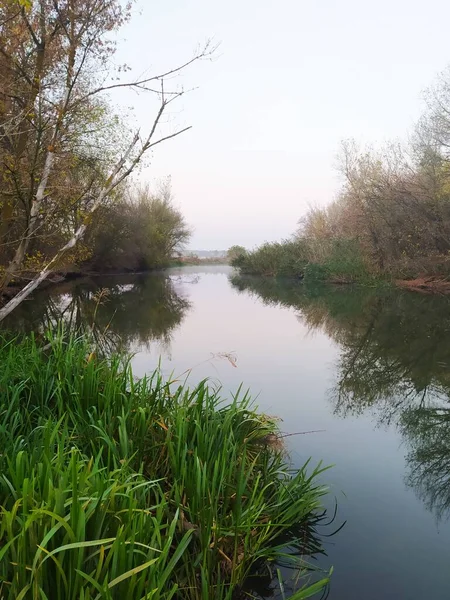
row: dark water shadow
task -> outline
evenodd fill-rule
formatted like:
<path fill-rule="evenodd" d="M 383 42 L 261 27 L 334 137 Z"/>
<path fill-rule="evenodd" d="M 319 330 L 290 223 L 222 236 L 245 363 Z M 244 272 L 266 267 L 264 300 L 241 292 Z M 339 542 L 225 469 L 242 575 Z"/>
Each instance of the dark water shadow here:
<path fill-rule="evenodd" d="M 65 283 L 36 294 L 29 300 L 21 305 L 4 323 L 5 328 L 25 332 L 33 331 L 41 334 L 58 324 L 63 323 L 67 331 L 82 332 L 88 330 L 95 338 L 98 347 L 105 352 L 122 351 L 130 351 L 140 346 L 148 346 L 152 342 L 158 342 L 161 348 L 169 351 L 171 338 L 175 330 L 181 323 L 190 309 L 190 302 L 182 293 L 178 282 L 163 274 L 145 274 L 88 278 Z"/>

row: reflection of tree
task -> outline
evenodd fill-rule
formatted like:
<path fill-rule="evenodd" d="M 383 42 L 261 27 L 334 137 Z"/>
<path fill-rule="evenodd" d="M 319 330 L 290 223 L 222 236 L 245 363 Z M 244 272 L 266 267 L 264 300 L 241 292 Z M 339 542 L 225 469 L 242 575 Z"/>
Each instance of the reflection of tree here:
<path fill-rule="evenodd" d="M 438 394 L 448 395 L 450 391 L 450 381 L 446 367 L 450 359 L 450 347 L 448 343 L 450 332 L 450 321 L 447 301 L 441 298 L 433 299 L 400 294 L 389 298 L 374 298 L 371 304 L 373 310 L 357 317 L 364 327 L 355 335 L 351 328 L 347 336 L 342 336 L 343 343 L 337 396 L 336 411 L 342 413 L 359 413 L 367 407 L 377 408 L 381 420 L 385 422 L 395 421 L 400 412 L 420 402 L 430 400 Z"/>
<path fill-rule="evenodd" d="M 340 345 L 337 382 L 332 394 L 335 412 L 342 416 L 362 414 L 366 409 L 376 413 L 377 422 L 398 425 L 411 449 L 407 459 L 410 470 L 408 481 L 428 507 L 441 516 L 450 508 L 450 346 L 450 303 L 446 297 L 428 296 L 391 290 L 372 291 L 367 289 L 324 286 L 313 288 L 297 283 L 252 278 L 234 277 L 231 282 L 237 289 L 258 295 L 266 303 L 292 307 L 298 310 L 299 318 L 313 329 L 321 329 Z"/>
<path fill-rule="evenodd" d="M 368 407 L 387 401 L 391 404 L 385 407 L 387 412 L 399 402 L 407 402 L 441 393 L 450 394 L 450 376 L 447 366 L 450 362 L 450 302 L 444 297 L 426 297 L 410 293 L 390 291 L 375 291 L 359 288 L 322 286 L 313 288 L 293 282 L 282 282 L 270 279 L 234 277 L 231 282 L 238 289 L 255 293 L 267 303 L 292 307 L 298 310 L 300 319 L 313 329 L 321 329 L 341 346 L 336 391 L 336 409 L 340 414 L 359 413 Z"/>
<path fill-rule="evenodd" d="M 132 346 L 147 344 L 156 340 L 168 348 L 173 330 L 179 325 L 190 305 L 188 301 L 177 293 L 171 279 L 163 275 L 154 274 L 143 276 L 126 276 L 88 279 L 64 284 L 36 295 L 32 300 L 18 308 L 6 326 L 16 329 L 28 331 L 32 330 L 43 331 L 52 325 L 62 322 L 70 329 L 80 331 L 88 328 L 96 338 L 99 345 L 106 350 L 121 349 L 128 349 Z"/>
<path fill-rule="evenodd" d="M 402 427 L 410 449 L 407 459 L 409 469 L 408 484 L 414 488 L 419 498 L 424 502 L 428 509 L 434 512 L 439 519 L 449 514 L 450 510 L 450 407 L 422 406 L 417 408 L 405 411 L 402 417 Z"/>

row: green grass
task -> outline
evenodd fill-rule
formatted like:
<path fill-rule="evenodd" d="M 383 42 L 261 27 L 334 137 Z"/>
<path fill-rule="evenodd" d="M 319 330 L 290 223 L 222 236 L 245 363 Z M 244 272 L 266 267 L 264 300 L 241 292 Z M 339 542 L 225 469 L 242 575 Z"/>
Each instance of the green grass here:
<path fill-rule="evenodd" d="M 307 264 L 308 260 L 305 245 L 299 241 L 284 240 L 283 242 L 265 243 L 255 249 L 239 255 L 232 260 L 231 264 L 243 274 L 249 274 L 269 276 L 275 276 L 298 277 L 302 275 Z"/>
<path fill-rule="evenodd" d="M 266 243 L 251 251 L 240 254 L 231 261 L 232 266 L 236 268 L 241 275 L 259 275 L 271 277 L 279 277 L 303 279 L 307 282 L 315 283 L 319 282 L 348 283 L 357 282 L 367 284 L 373 283 L 375 279 L 374 274 L 369 271 L 356 241 L 352 239 L 344 240 L 330 240 L 320 248 L 313 248 L 310 240 L 300 238 L 293 240 L 285 240 L 279 243 Z"/>
<path fill-rule="evenodd" d="M 312 530 L 322 511 L 321 499 L 327 490 L 317 482 L 323 468 L 308 465 L 292 473 L 283 450 L 273 443 L 278 433 L 275 420 L 258 413 L 247 395 L 240 394 L 226 402 L 204 382 L 192 390 L 180 383 L 163 381 L 159 373 L 138 381 L 134 378 L 127 358 L 117 356 L 107 359 L 96 356 L 85 337 L 66 336 L 61 331 L 42 343 L 32 336 L 0 341 L 0 598 L 6 600 L 101 600 L 105 599 L 200 600 L 243 598 L 243 585 L 253 571 L 288 561 L 304 576 L 309 568 L 301 556 L 319 548 Z M 314 584 L 301 577 L 295 599 L 308 598 L 327 584 L 327 576 Z"/>

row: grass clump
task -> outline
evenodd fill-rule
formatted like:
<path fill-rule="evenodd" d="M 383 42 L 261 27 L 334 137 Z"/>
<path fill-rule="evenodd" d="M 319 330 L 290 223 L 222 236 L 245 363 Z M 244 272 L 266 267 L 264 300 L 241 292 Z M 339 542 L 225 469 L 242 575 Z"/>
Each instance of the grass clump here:
<path fill-rule="evenodd" d="M 316 481 L 322 467 L 291 472 L 282 450 L 268 442 L 278 435 L 275 421 L 256 412 L 248 396 L 236 396 L 227 404 L 204 382 L 193 389 L 163 381 L 159 373 L 136 382 L 128 361 L 116 355 L 107 360 L 94 355 L 84 337 L 50 336 L 45 347 L 32 336 L 0 342 L 0 598 L 7 600 L 103 600 L 110 599 L 195 600 L 242 598 L 242 585 L 254 570 L 285 559 L 302 573 L 308 568 L 298 555 L 318 547 L 310 528 L 322 511 L 321 498 L 327 491 Z M 327 584 L 326 576 L 319 583 L 299 585 L 298 598 L 306 598 Z M 299 552 L 288 553 L 289 544 Z"/>

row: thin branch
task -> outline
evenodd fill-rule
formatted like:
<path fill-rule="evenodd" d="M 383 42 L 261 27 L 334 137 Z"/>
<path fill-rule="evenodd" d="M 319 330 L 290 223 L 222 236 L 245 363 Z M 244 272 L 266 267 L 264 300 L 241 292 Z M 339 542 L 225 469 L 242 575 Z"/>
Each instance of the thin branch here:
<path fill-rule="evenodd" d="M 327 430 L 322 429 L 320 430 L 315 430 L 299 432 L 291 433 L 278 436 L 277 435 L 278 439 L 282 439 L 288 437 L 300 435 L 312 434 L 315 433 L 324 432 Z"/>
<path fill-rule="evenodd" d="M 44 41 L 44 40 L 39 41 L 29 21 L 26 16 L 25 7 L 22 7 L 21 14 L 23 20 L 37 48 L 43 49 L 42 48 Z"/>
<path fill-rule="evenodd" d="M 114 89 L 123 88 L 137 88 L 145 91 L 149 91 L 155 93 L 160 93 L 160 90 L 156 90 L 145 86 L 152 81 L 161 81 L 183 70 L 195 62 L 208 57 L 212 55 L 216 49 L 216 47 L 210 48 L 210 42 L 208 42 L 200 53 L 196 55 L 188 61 L 181 65 L 163 73 L 136 81 L 122 83 L 112 84 L 108 86 L 101 86 L 93 90 L 86 94 L 76 102 L 81 102 L 94 95 Z M 171 92 L 165 91 L 165 95 L 176 95 L 180 92 Z"/>
<path fill-rule="evenodd" d="M 17 17 L 20 15 L 21 9 L 19 9 L 18 12 L 5 19 L 4 21 L 0 22 L 0 27 L 4 27 L 8 22 L 12 21 Z"/>

